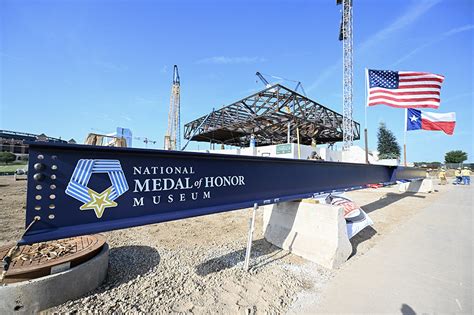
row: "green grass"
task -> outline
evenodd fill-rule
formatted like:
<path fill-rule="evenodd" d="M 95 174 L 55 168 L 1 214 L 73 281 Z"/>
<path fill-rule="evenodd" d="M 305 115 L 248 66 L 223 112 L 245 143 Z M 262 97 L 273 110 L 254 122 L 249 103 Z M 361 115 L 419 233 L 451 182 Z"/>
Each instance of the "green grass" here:
<path fill-rule="evenodd" d="M 17 170 L 15 169 L 24 169 L 26 166 L 27 162 L 25 161 L 21 161 L 19 162 L 15 162 L 7 165 L 3 164 L 0 164 L 0 172 L 13 172 Z"/>

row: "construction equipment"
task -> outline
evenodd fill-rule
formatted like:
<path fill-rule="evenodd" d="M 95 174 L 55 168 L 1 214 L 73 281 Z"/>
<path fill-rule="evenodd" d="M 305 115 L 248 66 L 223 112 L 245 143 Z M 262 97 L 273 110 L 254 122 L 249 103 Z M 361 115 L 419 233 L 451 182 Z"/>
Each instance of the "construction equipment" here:
<path fill-rule="evenodd" d="M 267 88 L 271 86 L 269 83 L 261 73 L 257 71 L 256 74 L 256 76 L 265 84 L 265 88 L 266 86 Z"/>
<path fill-rule="evenodd" d="M 127 147 L 126 139 L 122 137 L 120 137 L 109 135 L 94 133 L 89 133 L 84 143 L 85 144 L 89 145 L 102 146 L 123 147 Z"/>
<path fill-rule="evenodd" d="M 272 86 L 264 76 L 264 75 L 269 76 L 278 80 L 285 81 L 293 82 L 297 83 L 296 87 L 294 89 L 297 93 L 299 88 L 305 97 L 307 95 L 304 89 L 301 81 L 294 80 L 281 77 L 272 75 L 265 74 L 261 74 L 263 73 L 257 71 L 256 74 L 257 77 L 264 83 L 266 88 L 270 87 Z"/>
<path fill-rule="evenodd" d="M 352 12 L 353 14 L 352 5 L 352 0 L 336 0 L 336 5 L 342 5 L 342 17 L 340 27 L 339 40 L 343 42 L 343 150 L 348 150 L 353 144 L 354 139 L 353 126 L 353 46 L 353 35 L 352 31 L 353 23 Z"/>
<path fill-rule="evenodd" d="M 156 140 L 152 140 L 146 137 L 134 137 L 135 140 L 139 140 L 144 142 L 145 144 L 146 149 L 148 147 L 148 143 L 155 144 L 158 142 Z"/>
<path fill-rule="evenodd" d="M 179 150 L 180 146 L 180 79 L 177 65 L 174 65 L 173 76 L 173 81 L 170 100 L 170 104 L 168 118 L 168 123 L 167 132 L 164 139 L 164 150 Z"/>

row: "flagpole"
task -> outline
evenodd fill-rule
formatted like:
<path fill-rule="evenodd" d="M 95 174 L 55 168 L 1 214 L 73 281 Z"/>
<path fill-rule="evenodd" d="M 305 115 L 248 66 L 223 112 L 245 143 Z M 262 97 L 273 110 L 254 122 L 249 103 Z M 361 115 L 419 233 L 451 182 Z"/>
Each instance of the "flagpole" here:
<path fill-rule="evenodd" d="M 407 128 L 408 110 L 409 109 L 405 108 L 405 114 L 404 131 L 404 145 L 403 143 L 404 164 L 405 168 L 407 166 L 406 151 L 406 140 Z"/>
<path fill-rule="evenodd" d="M 368 87 L 367 89 L 368 81 L 368 70 L 366 67 L 365 70 L 366 79 L 365 86 L 365 103 L 364 107 L 365 111 L 364 132 L 365 144 L 365 154 L 366 164 L 369 164 L 368 153 L 368 141 L 367 122 L 367 117 L 368 97 Z"/>

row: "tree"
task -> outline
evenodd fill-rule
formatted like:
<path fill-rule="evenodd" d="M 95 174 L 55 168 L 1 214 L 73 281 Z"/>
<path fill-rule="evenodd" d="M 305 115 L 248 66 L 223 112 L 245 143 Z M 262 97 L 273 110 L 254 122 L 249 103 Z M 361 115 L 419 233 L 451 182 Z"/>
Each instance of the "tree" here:
<path fill-rule="evenodd" d="M 396 159 L 400 158 L 400 147 L 394 134 L 386 127 L 385 123 L 381 122 L 379 127 L 377 135 L 378 141 L 377 149 L 379 153 L 379 158 L 384 159 Z"/>
<path fill-rule="evenodd" d="M 452 150 L 454 151 L 450 151 L 445 154 L 445 163 L 463 163 L 464 161 L 468 159 L 468 157 L 467 153 L 460 150 Z"/>
<path fill-rule="evenodd" d="M 0 152 L 0 162 L 7 164 L 16 160 L 16 155 L 10 152 Z"/>

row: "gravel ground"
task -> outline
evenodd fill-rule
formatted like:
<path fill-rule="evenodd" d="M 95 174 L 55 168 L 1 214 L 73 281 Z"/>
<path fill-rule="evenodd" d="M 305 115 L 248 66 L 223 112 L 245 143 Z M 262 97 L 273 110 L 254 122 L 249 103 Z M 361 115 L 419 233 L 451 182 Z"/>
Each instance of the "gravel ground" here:
<path fill-rule="evenodd" d="M 216 215 L 212 218 L 187 220 L 107 233 L 108 242 L 111 246 L 109 275 L 104 285 L 84 298 L 64 304 L 53 310 L 58 312 L 88 310 L 109 312 L 118 311 L 147 312 L 238 313 L 254 313 L 258 311 L 283 312 L 292 303 L 296 292 L 311 285 L 302 273 L 288 271 L 305 263 L 302 259 L 285 253 L 262 239 L 256 239 L 253 244 L 252 270 L 248 273 L 242 270 L 245 251 L 245 227 L 249 212 L 245 211 Z M 331 272 L 315 265 L 313 272 L 323 278 L 331 277 Z"/>
<path fill-rule="evenodd" d="M 225 313 L 297 313 L 305 304 L 317 300 L 325 285 L 337 271 L 329 270 L 275 247 L 264 240 L 262 234 L 262 210 L 258 212 L 252 252 L 251 269 L 249 273 L 242 270 L 251 209 L 237 211 L 104 233 L 110 246 L 110 259 L 108 276 L 103 285 L 81 298 L 53 308 L 50 312 L 80 312 L 85 311 L 108 312 Z M 351 192 L 349 196 L 364 207 L 375 223 L 373 227 L 367 228 L 352 239 L 353 255 L 346 265 L 363 255 L 383 236 L 394 231 L 409 218 L 437 198 L 438 194 L 415 195 L 399 194 L 394 187 Z M 14 182 L 11 177 L 0 177 L 0 246 L 20 238 L 24 225 L 25 181 Z M 442 192 L 442 186 L 436 186 Z"/>
<path fill-rule="evenodd" d="M 0 176 L 0 246 L 16 242 L 22 235 L 25 226 L 26 192 L 26 181 L 14 181 L 13 176 Z"/>

